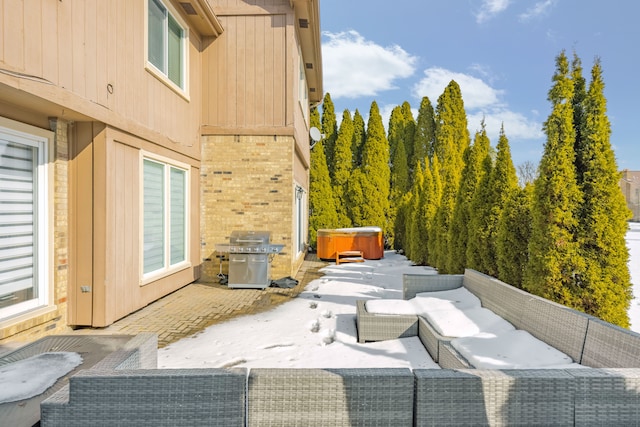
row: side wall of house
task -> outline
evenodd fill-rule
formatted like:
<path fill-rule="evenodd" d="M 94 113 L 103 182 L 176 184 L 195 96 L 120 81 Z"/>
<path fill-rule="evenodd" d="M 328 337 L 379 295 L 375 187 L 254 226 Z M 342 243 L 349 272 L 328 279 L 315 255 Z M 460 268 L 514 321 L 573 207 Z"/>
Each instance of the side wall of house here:
<path fill-rule="evenodd" d="M 215 280 L 220 267 L 214 244 L 227 242 L 233 230 L 271 230 L 272 243 L 283 243 L 285 247 L 282 253 L 273 258 L 271 274 L 272 278 L 295 275 L 304 258 L 295 241 L 298 224 L 296 220 L 296 189 L 302 189 L 303 205 L 307 207 L 309 158 L 308 113 L 308 99 L 301 100 L 304 69 L 299 47 L 294 11 L 288 0 L 247 2 L 235 0 L 215 1 L 214 10 L 226 31 L 203 52 L 204 90 L 202 152 L 201 237 L 204 280 Z M 306 233 L 308 216 L 304 214 L 302 227 Z"/>

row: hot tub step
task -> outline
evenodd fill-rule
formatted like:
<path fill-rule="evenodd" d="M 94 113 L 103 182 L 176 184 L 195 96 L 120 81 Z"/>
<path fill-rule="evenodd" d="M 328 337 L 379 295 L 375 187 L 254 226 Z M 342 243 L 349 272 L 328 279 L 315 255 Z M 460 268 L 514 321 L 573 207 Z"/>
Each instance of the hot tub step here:
<path fill-rule="evenodd" d="M 340 263 L 353 262 L 364 262 L 363 253 L 362 251 L 341 251 L 336 253 L 336 264 L 339 265 Z"/>

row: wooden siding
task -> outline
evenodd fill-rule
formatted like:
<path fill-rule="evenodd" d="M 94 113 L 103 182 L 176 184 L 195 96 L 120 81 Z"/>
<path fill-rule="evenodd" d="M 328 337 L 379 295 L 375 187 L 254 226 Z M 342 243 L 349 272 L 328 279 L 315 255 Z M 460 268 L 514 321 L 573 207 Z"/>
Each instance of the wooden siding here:
<path fill-rule="evenodd" d="M 49 0 L 0 0 L 0 71 L 4 71 L 4 82 L 47 100 L 134 134 L 140 134 L 139 127 L 149 130 L 149 135 L 161 135 L 166 138 L 155 141 L 178 151 L 199 157 L 199 136 L 201 109 L 201 39 L 192 30 L 189 35 L 188 100 L 177 93 L 145 68 L 145 1 L 115 0 L 75 0 L 71 1 Z"/>
<path fill-rule="evenodd" d="M 287 96 L 290 92 L 287 75 L 293 71 L 287 66 L 287 14 L 268 15 L 254 15 L 218 16 L 226 31 L 206 49 L 203 55 L 204 68 L 206 72 L 203 79 L 203 89 L 206 94 L 203 107 L 203 124 L 229 128 L 252 128 L 281 127 L 292 125 L 287 116 Z"/>

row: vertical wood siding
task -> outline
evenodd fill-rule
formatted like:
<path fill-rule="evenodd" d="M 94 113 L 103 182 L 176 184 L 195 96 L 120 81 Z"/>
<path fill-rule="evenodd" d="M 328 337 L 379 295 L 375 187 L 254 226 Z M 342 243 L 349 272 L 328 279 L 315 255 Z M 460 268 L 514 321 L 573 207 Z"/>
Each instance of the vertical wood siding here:
<path fill-rule="evenodd" d="M 201 42 L 197 34 L 190 32 L 188 76 L 189 83 L 188 100 L 178 94 L 145 69 L 145 0 L 72 0 L 0 0 L 0 68 L 13 72 L 43 79 L 73 95 L 59 101 L 61 105 L 73 109 L 75 99 L 87 100 L 104 107 L 112 114 L 136 123 L 187 147 L 198 147 L 201 110 Z"/>
<path fill-rule="evenodd" d="M 204 99 L 203 120 L 204 125 L 244 128 L 279 127 L 290 125 L 286 120 L 287 107 L 286 90 L 287 74 L 293 71 L 287 68 L 286 26 L 286 14 L 273 15 L 221 16 L 220 19 L 225 29 L 224 33 L 210 45 L 203 55 L 204 69 L 209 71 L 203 78 L 208 97 Z"/>

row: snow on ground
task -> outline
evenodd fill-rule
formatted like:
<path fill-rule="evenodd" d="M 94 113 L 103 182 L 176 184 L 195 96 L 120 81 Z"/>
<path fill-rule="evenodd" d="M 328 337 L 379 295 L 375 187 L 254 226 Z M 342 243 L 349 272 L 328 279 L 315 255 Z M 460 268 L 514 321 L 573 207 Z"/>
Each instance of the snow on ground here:
<path fill-rule="evenodd" d="M 214 325 L 195 335 L 181 340 L 158 351 L 158 366 L 162 368 L 250 367 L 293 368 L 405 367 L 412 368 L 437 368 L 417 337 L 362 344 L 358 343 L 355 324 L 355 301 L 361 299 L 402 299 L 402 273 L 436 274 L 432 268 L 414 266 L 402 256 L 388 250 L 383 259 L 337 265 L 332 264 L 322 269 L 324 276 L 311 282 L 298 297 L 267 312 L 239 317 L 225 323 Z M 627 239 L 630 252 L 630 268 L 635 297 L 629 311 L 633 331 L 640 332 L 640 244 L 640 224 L 632 224 Z"/>
<path fill-rule="evenodd" d="M 382 260 L 367 260 L 363 263 L 349 263 L 328 266 L 323 269 L 324 277 L 312 281 L 298 297 L 267 312 L 240 317 L 221 324 L 214 325 L 191 337 L 183 339 L 159 350 L 158 363 L 160 368 L 245 367 L 299 368 L 377 367 L 439 368 L 432 360 L 417 337 L 374 343 L 358 344 L 355 323 L 355 301 L 360 299 L 383 298 L 402 298 L 402 273 L 410 271 L 419 274 L 435 274 L 434 269 L 410 265 L 406 258 L 392 252 L 387 252 Z"/>

